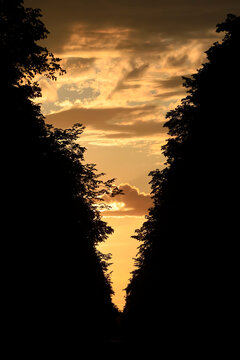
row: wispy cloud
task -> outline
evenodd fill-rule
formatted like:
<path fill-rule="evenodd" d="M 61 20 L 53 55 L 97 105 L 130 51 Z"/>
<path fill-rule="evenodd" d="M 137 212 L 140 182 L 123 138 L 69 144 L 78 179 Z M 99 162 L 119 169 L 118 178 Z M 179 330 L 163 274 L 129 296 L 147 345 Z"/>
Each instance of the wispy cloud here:
<path fill-rule="evenodd" d="M 115 93 L 122 90 L 137 89 L 141 87 L 141 83 L 139 83 L 139 79 L 142 77 L 149 67 L 149 64 L 143 64 L 138 66 L 134 64 L 131 70 L 127 72 L 124 68 L 124 74 L 120 80 L 118 82 L 116 86 L 108 97 L 110 100 L 114 93 Z"/>

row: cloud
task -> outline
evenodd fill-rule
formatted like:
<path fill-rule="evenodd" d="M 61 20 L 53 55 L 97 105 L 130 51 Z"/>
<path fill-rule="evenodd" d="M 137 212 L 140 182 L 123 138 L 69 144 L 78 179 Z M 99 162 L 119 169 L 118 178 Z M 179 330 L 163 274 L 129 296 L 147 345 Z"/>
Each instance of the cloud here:
<path fill-rule="evenodd" d="M 86 52 L 105 52 L 116 48 L 117 44 L 123 41 L 129 37 L 129 33 L 131 30 L 120 27 L 97 28 L 99 29 L 88 27 L 90 26 L 83 23 L 76 23 L 72 25 L 72 26 L 68 41 L 63 45 L 64 52 L 69 52 L 76 55 L 79 51 Z"/>
<path fill-rule="evenodd" d="M 173 76 L 171 77 L 166 79 L 156 80 L 155 79 L 155 83 L 157 87 L 170 89 L 172 88 L 181 87 L 183 83 L 183 81 L 182 76 Z M 187 76 L 189 75 L 184 75 Z"/>
<path fill-rule="evenodd" d="M 183 97 L 186 92 L 186 90 L 182 89 L 178 89 L 180 90 L 171 91 L 160 93 L 154 96 L 157 98 L 165 100 L 172 98 L 178 98 L 182 96 Z"/>
<path fill-rule="evenodd" d="M 68 57 L 62 60 L 64 61 L 62 62 L 63 66 L 69 75 L 69 73 L 76 73 L 78 74 L 87 71 L 92 68 L 96 60 L 96 58 L 94 57 L 89 58 L 77 57 Z"/>
<path fill-rule="evenodd" d="M 90 125 L 96 128 L 102 128 L 102 124 L 105 124 L 106 127 L 111 126 L 111 120 L 115 119 L 119 121 L 126 116 L 130 116 L 131 114 L 138 115 L 142 113 L 150 113 L 156 110 L 156 106 L 152 105 L 145 105 L 147 106 L 125 107 L 101 108 L 86 108 L 76 107 L 71 109 L 46 116 L 47 122 L 52 124 L 57 127 L 67 128 L 77 122 L 84 122 L 84 125 Z"/>
<path fill-rule="evenodd" d="M 60 87 L 58 91 L 58 95 L 59 101 L 63 101 L 68 100 L 73 102 L 75 101 L 79 101 L 84 102 L 85 98 L 89 101 L 96 99 L 100 94 L 101 93 L 93 88 L 94 87 L 89 86 L 85 86 L 79 87 L 75 84 L 65 84 Z"/>
<path fill-rule="evenodd" d="M 122 90 L 137 89 L 141 87 L 141 85 L 139 84 L 133 84 L 125 83 L 124 80 L 120 80 L 110 96 L 110 97 L 115 93 Z"/>
<path fill-rule="evenodd" d="M 113 134 L 106 134 L 107 139 L 108 138 L 125 138 L 144 137 L 159 134 L 166 134 L 166 130 L 163 126 L 164 122 L 160 121 L 157 121 L 152 120 L 148 121 L 137 121 L 132 124 L 126 124 L 115 126 L 113 126 L 113 130 L 117 130 L 120 132 Z"/>
<path fill-rule="evenodd" d="M 68 44 L 74 30 L 77 26 L 80 33 L 80 26 L 84 27 L 86 36 L 82 36 L 82 47 L 91 48 L 96 42 L 96 32 L 98 39 L 102 38 L 101 43 L 108 46 L 110 42 L 123 49 L 128 47 L 137 51 L 141 51 L 150 50 L 152 41 L 145 40 L 154 39 L 158 34 L 163 39 L 172 39 L 180 41 L 184 41 L 188 39 L 206 38 L 211 36 L 209 30 L 214 28 L 217 23 L 222 21 L 228 12 L 239 13 L 240 9 L 239 0 L 198 0 L 194 1 L 190 0 L 174 0 L 162 1 L 150 0 L 146 2 L 145 0 L 133 0 L 129 1 L 123 0 L 114 1 L 104 0 L 93 0 L 90 2 L 84 1 L 68 0 L 67 7 L 65 1 L 55 0 L 25 0 L 25 5 L 34 7 L 39 6 L 43 11 L 48 29 L 52 32 L 54 31 L 54 35 L 49 37 L 49 43 L 53 47 L 54 51 L 63 49 L 63 45 Z M 123 36 L 121 32 L 127 29 L 129 31 L 127 37 Z M 118 29 L 118 32 L 113 33 L 109 35 L 110 29 Z M 144 47 L 140 46 L 144 43 Z"/>
<path fill-rule="evenodd" d="M 123 143 L 153 137 L 166 138 L 166 130 L 163 126 L 163 119 L 166 112 L 175 107 L 182 97 L 186 96 L 186 89 L 182 87 L 181 75 L 193 73 L 202 64 L 203 52 L 220 36 L 214 32 L 216 24 L 224 20 L 227 12 L 237 13 L 240 9 L 239 0 L 180 0 L 157 1 L 153 0 L 120 0 L 116 1 L 102 0 L 83 1 L 69 0 L 67 4 L 62 0 L 25 0 L 25 6 L 40 7 L 43 12 L 43 20 L 50 32 L 49 38 L 43 44 L 63 60 L 63 66 L 67 71 L 67 75 L 59 78 L 56 86 L 50 86 L 47 82 L 43 83 L 43 112 L 50 115 L 45 119 L 57 127 L 70 127 L 78 121 L 86 126 L 84 136 L 92 130 L 92 139 L 96 138 L 99 145 L 103 141 L 113 143 L 116 139 Z"/>
<path fill-rule="evenodd" d="M 132 56 L 145 56 L 146 58 L 150 58 L 153 56 L 160 56 L 158 55 L 167 51 L 171 45 L 171 41 L 163 39 L 160 34 L 147 34 L 140 31 L 135 31 L 131 33 L 130 32 L 128 38 L 122 40 L 117 42 L 115 49 Z"/>
<path fill-rule="evenodd" d="M 124 70 L 125 74 L 123 76 L 118 82 L 116 86 L 109 96 L 110 99 L 113 95 L 115 93 L 122 90 L 136 89 L 141 87 L 141 84 L 137 83 L 132 83 L 133 80 L 137 81 L 142 77 L 149 67 L 149 64 L 143 64 L 138 66 L 134 65 L 131 70 L 126 72 L 125 68 Z"/>
<path fill-rule="evenodd" d="M 44 43 L 47 47 L 63 60 L 63 66 L 67 71 L 67 75 L 58 79 L 58 84 L 76 84 L 74 91 L 57 85 L 58 94 L 50 89 L 44 98 L 44 111 L 50 113 L 75 106 L 91 106 L 92 108 L 123 107 L 131 103 L 142 103 L 155 102 L 164 107 L 171 100 L 175 104 L 184 93 L 178 86 L 174 87 L 167 79 L 173 78 L 183 74 L 195 72 L 196 68 L 201 64 L 201 55 L 218 36 L 215 32 L 215 25 L 223 20 L 228 12 L 235 12 L 240 11 L 239 1 L 231 0 L 208 0 L 171 0 L 167 1 L 121 0 L 116 1 L 102 0 L 82 1 L 68 0 L 67 7 L 63 0 L 25 0 L 25 5 L 35 7 L 39 6 L 43 13 L 43 20 L 50 32 L 49 36 Z M 125 133 L 136 134 L 131 128 L 126 126 L 121 136 Z M 94 84 L 81 86 L 81 82 L 85 82 L 94 78 Z M 153 93 L 159 84 L 158 92 Z M 60 97 L 56 102 L 56 94 Z M 155 117 L 149 120 L 156 121 Z M 67 95 L 64 100 L 63 94 Z M 136 121 L 142 120 L 137 117 Z"/>
<path fill-rule="evenodd" d="M 167 100 L 171 98 L 175 98 L 184 97 L 185 94 L 186 96 L 186 90 L 183 86 L 183 81 L 184 83 L 182 76 L 173 76 L 167 79 L 155 80 L 155 87 L 158 89 L 164 91 L 154 95 L 157 99 Z"/>
<path fill-rule="evenodd" d="M 189 59 L 187 54 L 185 54 L 179 57 L 180 56 L 169 56 L 167 60 L 168 61 L 168 65 L 172 66 L 173 67 L 177 67 L 185 65 L 185 64 L 189 62 L 188 61 Z"/>
<path fill-rule="evenodd" d="M 152 200 L 150 195 L 143 192 L 140 192 L 138 188 L 129 184 L 121 184 L 117 187 L 123 191 L 124 195 L 118 195 L 113 198 L 106 194 L 102 200 L 113 208 L 110 210 L 103 211 L 103 216 L 143 216 L 147 214 L 149 209 L 152 205 Z"/>
<path fill-rule="evenodd" d="M 133 80 L 138 79 L 146 72 L 149 67 L 149 64 L 142 64 L 142 65 L 134 67 L 133 69 L 126 74 L 125 79 L 126 80 Z"/>
<path fill-rule="evenodd" d="M 92 129 L 101 131 L 101 137 L 116 139 L 117 138 L 129 138 L 150 136 L 156 134 L 162 134 L 166 135 L 166 129 L 163 127 L 164 121 L 148 119 L 147 121 L 144 121 L 144 117 L 153 116 L 157 109 L 157 107 L 153 105 L 146 105 L 145 106 L 108 108 L 74 108 L 46 116 L 46 121 L 56 127 L 65 128 L 69 128 L 75 123 L 80 123 L 84 125 L 89 129 Z"/>

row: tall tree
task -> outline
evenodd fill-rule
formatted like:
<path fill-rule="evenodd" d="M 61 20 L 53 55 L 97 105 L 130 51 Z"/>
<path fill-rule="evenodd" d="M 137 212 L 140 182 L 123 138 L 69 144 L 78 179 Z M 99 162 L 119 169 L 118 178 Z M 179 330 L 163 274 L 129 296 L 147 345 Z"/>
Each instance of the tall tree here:
<path fill-rule="evenodd" d="M 107 270 L 109 257 L 97 251 L 96 244 L 105 240 L 112 230 L 102 219 L 95 202 L 105 193 L 114 193 L 113 180 L 103 182 L 94 165 L 84 163 L 84 148 L 76 142 L 83 131 L 82 125 L 77 124 L 71 129 L 56 129 L 46 124 L 39 105 L 32 100 L 41 96 L 41 89 L 35 79 L 37 75 L 44 75 L 56 81 L 57 72 L 61 75 L 65 72 L 60 65 L 60 59 L 55 58 L 47 49 L 39 45 L 37 41 L 45 39 L 48 32 L 41 20 L 41 13 L 39 9 L 25 8 L 21 0 L 0 0 L 0 29 L 1 113 L 2 127 L 5 131 L 5 148 L 3 159 L 6 165 L 3 169 L 4 188 L 7 198 L 4 204 L 4 273 L 6 302 L 8 306 L 8 329 L 14 330 L 22 345 L 30 346 L 34 345 L 36 349 L 50 344 L 57 347 L 70 343 L 75 347 L 86 341 L 94 342 L 106 340 L 112 328 L 116 310 L 111 300 L 112 289 Z"/>
<path fill-rule="evenodd" d="M 236 189 L 234 174 L 237 162 L 236 152 L 229 153 L 229 149 L 233 149 L 234 132 L 230 137 L 227 131 L 239 117 L 238 100 L 239 93 L 235 85 L 240 83 L 240 75 L 238 55 L 240 51 L 240 17 L 230 14 L 222 24 L 217 25 L 217 32 L 225 32 L 224 40 L 213 44 L 207 52 L 207 62 L 192 76 L 183 80 L 188 94 L 177 108 L 168 113 L 165 125 L 169 130 L 170 137 L 162 150 L 167 160 L 165 169 L 161 171 L 157 170 L 151 172 L 152 195 L 154 203 L 141 229 L 137 230 L 135 238 L 142 242 L 136 262 L 136 269 L 127 288 L 127 299 L 124 314 L 129 337 L 151 341 L 160 341 L 163 346 L 167 345 L 171 349 L 182 346 L 186 349 L 206 349 L 206 345 L 221 346 L 220 341 L 227 341 L 231 320 L 235 316 L 237 293 L 236 286 L 238 282 L 236 253 L 237 245 L 234 232 L 234 224 L 231 197 L 235 195 Z M 231 332 L 232 339 L 236 336 Z"/>

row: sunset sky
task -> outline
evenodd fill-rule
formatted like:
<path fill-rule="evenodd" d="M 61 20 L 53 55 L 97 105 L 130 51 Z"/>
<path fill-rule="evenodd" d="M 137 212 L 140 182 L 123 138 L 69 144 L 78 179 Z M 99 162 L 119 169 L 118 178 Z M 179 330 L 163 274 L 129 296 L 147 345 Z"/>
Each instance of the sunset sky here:
<path fill-rule="evenodd" d="M 138 242 L 131 238 L 135 229 L 140 227 L 151 203 L 148 173 L 152 170 L 164 168 L 164 158 L 160 150 L 167 137 L 167 129 L 163 127 L 166 111 L 175 108 L 186 94 L 182 84 L 182 77 L 196 72 L 205 60 L 204 52 L 219 37 L 215 32 L 216 24 L 224 21 L 228 13 L 240 14 L 240 0 L 67 0 L 25 0 L 25 6 L 42 8 L 43 21 L 50 33 L 44 44 L 56 56 L 62 58 L 62 66 L 68 72 L 55 82 L 42 77 L 38 79 L 43 95 L 40 100 L 46 121 L 57 127 L 68 128 L 77 122 L 83 124 L 86 128 L 79 142 L 87 148 L 85 158 L 87 162 L 95 163 L 98 171 L 106 173 L 106 178 L 116 178 L 116 183 L 125 193 L 113 199 L 106 198 L 107 203 L 112 204 L 112 211 L 104 212 L 104 218 L 116 231 L 99 249 L 105 253 L 112 253 L 111 268 L 114 294 L 113 301 L 121 310 L 124 305 L 125 290 L 134 264 L 133 258 L 137 253 Z"/>

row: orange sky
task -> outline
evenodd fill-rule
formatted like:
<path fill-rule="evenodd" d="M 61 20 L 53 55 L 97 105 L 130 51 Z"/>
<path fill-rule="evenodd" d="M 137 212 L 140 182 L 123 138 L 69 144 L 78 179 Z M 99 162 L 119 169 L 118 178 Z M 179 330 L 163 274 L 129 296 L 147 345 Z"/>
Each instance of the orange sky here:
<path fill-rule="evenodd" d="M 95 163 L 99 172 L 105 172 L 108 178 L 116 178 L 116 184 L 123 188 L 125 195 L 116 199 L 111 213 L 105 213 L 107 221 L 116 231 L 100 248 L 103 252 L 112 253 L 112 280 L 115 293 L 113 300 L 121 310 L 124 305 L 124 289 L 127 285 L 134 263 L 132 258 L 136 256 L 138 244 L 131 236 L 136 228 L 140 227 L 151 203 L 148 173 L 152 170 L 164 168 L 164 158 L 160 150 L 167 137 L 166 130 L 163 126 L 166 112 L 176 107 L 185 95 L 181 77 L 195 72 L 205 59 L 204 52 L 217 38 L 215 31 L 216 24 L 222 22 L 228 12 L 238 14 L 240 9 L 239 0 L 170 0 L 166 1 L 150 0 L 94 0 L 88 1 L 64 0 L 27 0 L 24 5 L 43 9 L 43 21 L 50 32 L 49 38 L 43 43 L 56 55 L 60 57 L 67 74 L 54 82 L 41 76 L 38 80 L 42 88 L 42 109 L 47 121 L 57 127 L 70 127 L 77 122 L 84 124 L 86 128 L 79 142 L 87 148 L 85 158 L 87 162 Z"/>

